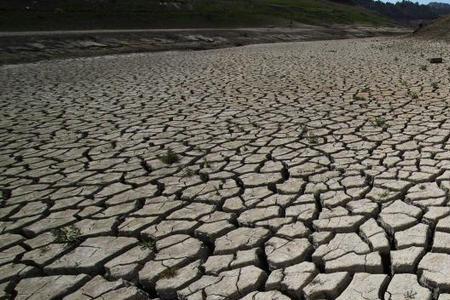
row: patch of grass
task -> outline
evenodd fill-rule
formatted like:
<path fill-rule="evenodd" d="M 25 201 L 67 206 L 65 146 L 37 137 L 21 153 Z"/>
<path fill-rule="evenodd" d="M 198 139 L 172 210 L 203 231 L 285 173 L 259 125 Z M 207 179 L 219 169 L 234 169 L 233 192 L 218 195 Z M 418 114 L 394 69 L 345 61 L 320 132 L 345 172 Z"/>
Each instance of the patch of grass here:
<path fill-rule="evenodd" d="M 210 165 L 207 159 L 208 158 L 205 158 L 203 163 L 203 167 L 205 168 L 209 168 Z"/>
<path fill-rule="evenodd" d="M 46 252 L 50 251 L 50 249 L 48 245 L 47 245 L 45 246 L 44 246 L 40 248 L 39 249 L 40 253 L 43 254 L 48 253 Z"/>
<path fill-rule="evenodd" d="M 174 267 L 169 267 L 163 271 L 160 276 L 161 279 L 169 279 L 174 277 L 178 274 L 178 270 Z"/>
<path fill-rule="evenodd" d="M 353 95 L 353 100 L 360 101 L 367 100 L 365 98 L 360 96 L 356 94 Z"/>
<path fill-rule="evenodd" d="M 314 285 L 321 285 L 323 283 L 321 279 L 316 277 L 311 281 L 311 283 L 309 284 Z"/>
<path fill-rule="evenodd" d="M 319 142 L 317 137 L 313 136 L 309 137 L 308 138 L 308 142 L 311 144 L 318 144 L 318 142 Z"/>
<path fill-rule="evenodd" d="M 366 93 L 370 91 L 371 90 L 367 87 L 365 87 L 360 91 Z"/>
<path fill-rule="evenodd" d="M 407 290 L 404 294 L 404 296 L 405 300 L 409 300 L 416 299 L 417 292 L 413 290 Z"/>
<path fill-rule="evenodd" d="M 164 163 L 167 164 L 171 164 L 175 163 L 179 161 L 179 157 L 177 153 L 176 153 L 170 148 L 168 148 L 166 153 L 162 155 L 158 156 L 159 160 Z"/>
<path fill-rule="evenodd" d="M 195 171 L 189 168 L 185 168 L 183 171 L 182 176 L 185 177 L 191 177 L 195 175 Z"/>
<path fill-rule="evenodd" d="M 156 242 L 154 240 L 150 239 L 148 240 L 144 240 L 139 243 L 141 249 L 143 250 L 148 249 L 152 251 L 155 251 L 156 249 Z"/>
<path fill-rule="evenodd" d="M 199 176 L 202 181 L 202 182 L 206 182 L 209 181 L 209 175 L 207 173 L 201 172 L 200 171 Z"/>
<path fill-rule="evenodd" d="M 383 199 L 388 197 L 389 195 L 389 191 L 385 191 L 387 190 L 383 191 L 384 192 L 380 194 L 380 198 Z"/>
<path fill-rule="evenodd" d="M 237 156 L 238 155 L 242 155 L 243 150 L 240 149 L 242 148 L 237 148 L 236 151 Z"/>
<path fill-rule="evenodd" d="M 215 186 L 214 185 L 214 189 L 217 196 L 220 196 L 220 193 L 219 189 Z"/>
<path fill-rule="evenodd" d="M 408 91 L 408 95 L 413 99 L 418 99 L 419 97 L 417 93 L 412 91 Z"/>
<path fill-rule="evenodd" d="M 319 142 L 319 141 L 318 137 L 313 134 L 312 134 L 308 132 L 308 134 L 307 139 L 309 144 L 318 144 Z"/>
<path fill-rule="evenodd" d="M 385 119 L 382 117 L 377 117 L 372 120 L 372 124 L 377 127 L 386 128 L 387 126 L 386 119 Z"/>
<path fill-rule="evenodd" d="M 58 243 L 62 243 L 70 245 L 79 242 L 81 238 L 81 230 L 73 225 L 71 225 L 66 227 L 53 229 L 51 232 L 55 238 L 55 242 Z"/>

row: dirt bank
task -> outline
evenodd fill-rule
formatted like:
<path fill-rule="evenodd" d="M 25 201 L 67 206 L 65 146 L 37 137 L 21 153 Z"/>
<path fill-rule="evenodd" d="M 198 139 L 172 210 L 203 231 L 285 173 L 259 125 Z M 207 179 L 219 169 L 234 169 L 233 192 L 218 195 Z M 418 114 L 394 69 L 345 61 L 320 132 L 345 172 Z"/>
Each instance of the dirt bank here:
<path fill-rule="evenodd" d="M 12 64 L 52 59 L 94 56 L 122 53 L 163 51 L 172 50 L 199 50 L 230 47 L 252 44 L 280 42 L 320 40 L 395 35 L 400 35 L 408 33 L 410 29 L 389 27 L 319 26 L 304 25 L 294 28 L 250 28 L 228 29 L 180 29 L 158 30 L 105 30 L 71 31 L 21 32 L 0 32 L 0 64 Z"/>

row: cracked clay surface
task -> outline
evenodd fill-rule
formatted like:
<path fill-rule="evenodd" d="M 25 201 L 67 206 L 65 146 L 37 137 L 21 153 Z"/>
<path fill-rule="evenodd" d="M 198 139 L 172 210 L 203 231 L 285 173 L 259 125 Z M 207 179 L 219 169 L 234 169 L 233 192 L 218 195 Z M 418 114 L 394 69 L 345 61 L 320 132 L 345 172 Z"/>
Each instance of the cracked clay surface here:
<path fill-rule="evenodd" d="M 236 299 L 441 300 L 450 299 L 450 136 L 449 49 L 447 44 L 385 38 L 258 45 L 218 50 L 137 54 L 65 60 L 0 67 L 0 257 L 0 299 Z M 443 64 L 429 64 L 427 57 L 443 56 Z"/>

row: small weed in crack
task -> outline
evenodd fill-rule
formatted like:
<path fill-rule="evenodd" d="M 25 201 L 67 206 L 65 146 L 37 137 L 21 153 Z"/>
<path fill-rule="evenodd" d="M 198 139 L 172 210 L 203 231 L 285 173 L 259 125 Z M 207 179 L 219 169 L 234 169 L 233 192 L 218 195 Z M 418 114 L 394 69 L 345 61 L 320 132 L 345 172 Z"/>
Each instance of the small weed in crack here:
<path fill-rule="evenodd" d="M 58 243 L 63 243 L 69 245 L 74 244 L 80 241 L 81 236 L 81 232 L 79 228 L 78 228 L 73 225 L 65 227 L 53 229 L 51 232 L 55 238 L 55 242 Z"/>
<path fill-rule="evenodd" d="M 372 120 L 372 124 L 375 126 L 383 128 L 387 128 L 387 126 L 386 119 L 385 119 L 382 117 L 377 117 Z"/>
<path fill-rule="evenodd" d="M 156 247 L 156 242 L 154 240 L 150 239 L 148 240 L 142 241 L 139 243 L 142 250 L 148 249 L 152 251 L 155 251 Z"/>
<path fill-rule="evenodd" d="M 162 155 L 158 156 L 159 160 L 166 164 L 171 164 L 175 163 L 179 161 L 179 157 L 177 153 L 175 152 L 170 148 L 168 148 L 166 153 Z"/>
<path fill-rule="evenodd" d="M 178 273 L 177 269 L 173 267 L 169 267 L 161 273 L 160 278 L 163 279 L 167 279 L 175 277 Z"/>

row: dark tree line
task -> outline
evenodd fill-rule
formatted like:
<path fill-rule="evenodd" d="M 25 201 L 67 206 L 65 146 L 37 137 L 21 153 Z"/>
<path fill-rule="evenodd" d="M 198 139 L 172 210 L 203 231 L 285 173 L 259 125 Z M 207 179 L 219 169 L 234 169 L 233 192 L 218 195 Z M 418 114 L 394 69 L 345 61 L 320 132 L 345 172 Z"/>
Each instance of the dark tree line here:
<path fill-rule="evenodd" d="M 450 14 L 450 5 L 443 3 L 436 3 L 436 2 L 426 5 L 404 0 L 396 3 L 387 3 L 379 1 L 369 0 L 332 0 L 332 1 L 344 4 L 361 6 L 369 10 L 374 11 L 382 15 L 401 22 L 408 22 L 416 20 L 431 20 L 443 15 Z"/>
<path fill-rule="evenodd" d="M 392 3 L 384 3 L 380 1 L 364 0 L 354 0 L 357 4 L 362 6 L 366 8 L 377 12 L 383 15 L 399 21 L 405 21 L 421 19 L 433 19 L 439 16 L 427 5 L 423 5 L 407 1 L 398 2 L 394 4 Z"/>
<path fill-rule="evenodd" d="M 450 4 L 444 3 L 434 2 L 432 2 L 427 5 L 437 14 L 440 15 L 449 15 L 450 13 Z"/>

